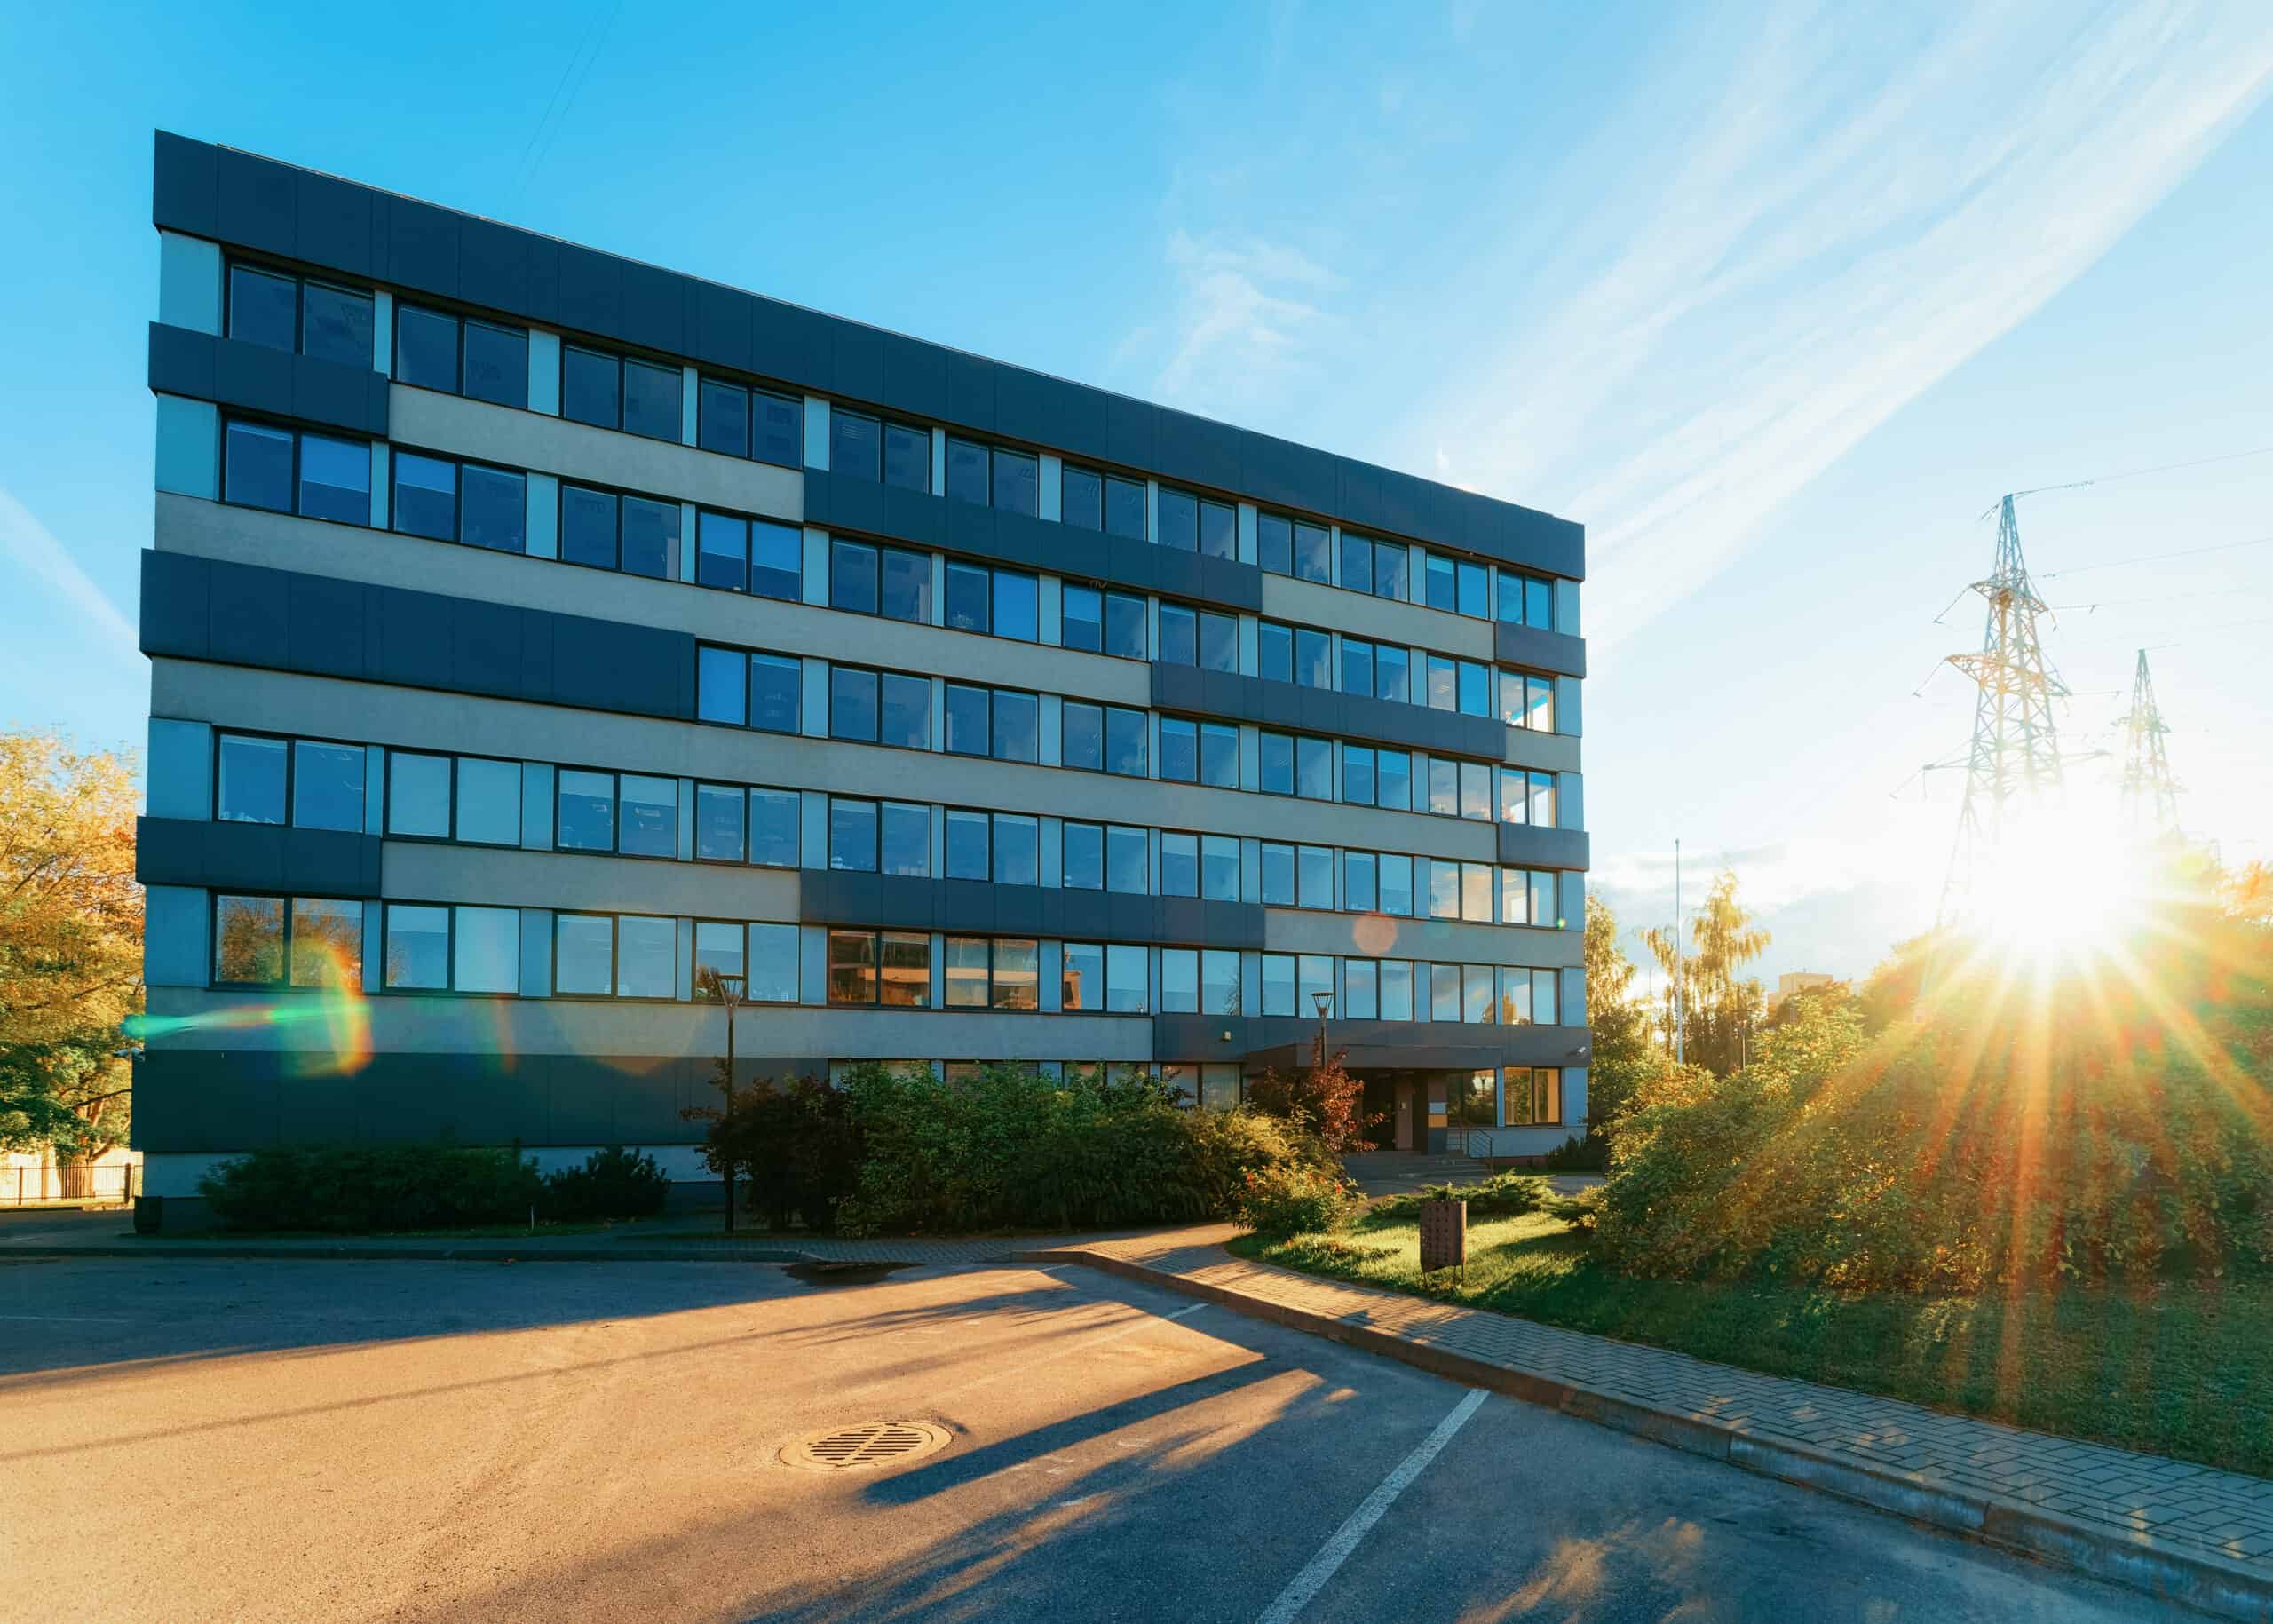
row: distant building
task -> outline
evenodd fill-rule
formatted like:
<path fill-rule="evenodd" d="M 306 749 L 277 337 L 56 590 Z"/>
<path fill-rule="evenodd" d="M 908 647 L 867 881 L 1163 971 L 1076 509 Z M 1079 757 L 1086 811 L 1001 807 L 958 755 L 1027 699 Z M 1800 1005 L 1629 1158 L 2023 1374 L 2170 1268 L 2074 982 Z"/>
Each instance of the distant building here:
<path fill-rule="evenodd" d="M 1800 994 L 1836 986 L 1836 978 L 1829 974 L 1818 972 L 1798 971 L 1780 974 L 1775 991 L 1769 995 L 1766 1002 L 1767 1011 L 1772 1015 L 1785 1002 Z"/>

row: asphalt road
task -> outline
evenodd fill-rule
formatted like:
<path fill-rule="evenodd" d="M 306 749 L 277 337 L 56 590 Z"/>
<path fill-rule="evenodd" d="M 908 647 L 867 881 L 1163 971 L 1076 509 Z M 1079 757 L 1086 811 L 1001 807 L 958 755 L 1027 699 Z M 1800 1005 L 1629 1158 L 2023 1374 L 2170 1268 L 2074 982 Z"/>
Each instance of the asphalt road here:
<path fill-rule="evenodd" d="M 873 1284 L 810 1286 L 772 1266 L 135 1260 L 36 1263 L 0 1259 L 0 1620 L 989 1619 L 1358 1621 L 1548 1620 L 2092 1620 L 2194 1616 L 1815 1495 L 1259 1322 L 1089 1271 L 910 1269 Z M 883 1419 L 928 1420 L 950 1435 L 941 1452 L 879 1470 L 803 1471 L 779 1463 L 780 1446 L 820 1430 Z"/>

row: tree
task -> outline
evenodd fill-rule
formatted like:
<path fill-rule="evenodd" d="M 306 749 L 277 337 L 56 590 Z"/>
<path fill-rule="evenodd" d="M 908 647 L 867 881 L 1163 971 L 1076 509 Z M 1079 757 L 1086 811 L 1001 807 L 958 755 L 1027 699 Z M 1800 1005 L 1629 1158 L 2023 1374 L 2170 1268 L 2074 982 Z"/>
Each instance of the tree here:
<path fill-rule="evenodd" d="M 1265 1113 L 1308 1126 L 1330 1150 L 1337 1154 L 1373 1148 L 1365 1133 L 1380 1117 L 1366 1119 L 1363 1113 L 1363 1083 L 1345 1071 L 1343 1052 L 1336 1050 L 1319 1066 L 1295 1068 L 1283 1072 L 1273 1066 L 1248 1082 L 1248 1103 Z"/>
<path fill-rule="evenodd" d="M 1738 979 L 1738 971 L 1765 952 L 1772 939 L 1738 899 L 1738 880 L 1732 869 L 1723 868 L 1715 879 L 1703 907 L 1690 922 L 1690 951 L 1677 959 L 1673 934 L 1653 927 L 1643 937 L 1670 981 L 1678 981 L 1683 1011 L 1683 1058 L 1723 1076 L 1739 1068 L 1762 1021 L 1765 998 L 1757 978 Z M 1670 1005 L 1666 1019 L 1671 1028 Z"/>
<path fill-rule="evenodd" d="M 135 792 L 131 762 L 108 753 L 76 753 L 52 733 L 0 733 L 0 1150 L 52 1149 L 63 1160 L 90 1158 L 124 1140 L 129 1126 L 130 1070 L 119 1056 L 126 1021 L 142 1009 L 142 893 L 134 878 Z"/>

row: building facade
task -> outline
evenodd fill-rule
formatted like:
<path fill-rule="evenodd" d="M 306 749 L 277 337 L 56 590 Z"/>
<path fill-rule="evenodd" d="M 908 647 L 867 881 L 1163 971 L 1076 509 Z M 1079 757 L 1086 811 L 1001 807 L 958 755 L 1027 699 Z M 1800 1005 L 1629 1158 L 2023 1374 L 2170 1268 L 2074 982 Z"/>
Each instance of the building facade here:
<path fill-rule="evenodd" d="M 682 1107 L 705 1102 L 725 1016 L 694 993 L 706 967 L 748 978 L 736 1034 L 741 1076 L 830 1073 L 858 1059 L 1149 1068 L 1206 1108 L 1235 1103 L 1250 1072 L 1304 1061 L 1321 1026 L 1408 1146 L 1463 1128 L 1487 1154 L 1540 1154 L 1584 1124 L 1581 527 L 1569 521 L 238 152 L 160 133 L 154 156 L 161 305 L 148 340 L 156 423 L 154 537 L 141 563 L 141 645 L 152 662 L 147 815 L 140 829 L 150 1028 L 138 1068 L 135 1129 L 148 1191 L 180 1204 L 215 1159 L 276 1140 L 433 1137 L 526 1145 L 548 1165 L 614 1142 L 650 1147 L 679 1178 L 701 1177 Z"/>

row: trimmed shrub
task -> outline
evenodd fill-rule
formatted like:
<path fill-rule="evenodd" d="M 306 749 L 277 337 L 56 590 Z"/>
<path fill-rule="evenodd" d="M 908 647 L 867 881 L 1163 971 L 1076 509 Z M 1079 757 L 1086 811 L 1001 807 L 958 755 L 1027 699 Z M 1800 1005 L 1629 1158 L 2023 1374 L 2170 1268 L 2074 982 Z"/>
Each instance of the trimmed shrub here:
<path fill-rule="evenodd" d="M 1345 1228 L 1361 1204 L 1354 1186 L 1341 1173 L 1303 1163 L 1288 1163 L 1246 1172 L 1233 1220 L 1241 1227 L 1272 1239 L 1302 1234 L 1329 1234 Z"/>
<path fill-rule="evenodd" d="M 846 1095 L 808 1075 L 782 1083 L 763 1078 L 738 1089 L 731 1120 L 717 1107 L 692 1108 L 682 1114 L 708 1124 L 701 1153 L 711 1172 L 735 1178 L 752 1214 L 765 1214 L 774 1232 L 784 1232 L 800 1220 L 808 1231 L 827 1234 L 836 1228 L 838 1203 L 855 1189 L 862 1153 L 862 1137 L 851 1117 Z"/>
<path fill-rule="evenodd" d="M 487 1224 L 525 1220 L 544 1192 L 533 1163 L 506 1147 L 465 1147 L 446 1143 L 321 1144 L 264 1147 L 225 1161 L 200 1178 L 199 1188 L 216 1220 L 232 1229 L 354 1232 Z"/>
<path fill-rule="evenodd" d="M 1027 1065 L 985 1065 L 967 1078 L 948 1085 L 921 1068 L 855 1067 L 840 1085 L 849 1121 L 859 1136 L 859 1160 L 853 1188 L 836 1207 L 845 1233 L 960 1232 L 1006 1228 L 1084 1229 L 1192 1221 L 1231 1215 L 1249 1171 L 1287 1163 L 1332 1160 L 1289 1126 L 1243 1110 L 1224 1113 L 1179 1108 L 1153 1078 L 1108 1080 L 1089 1073 L 1060 1081 Z"/>
<path fill-rule="evenodd" d="M 593 1152 L 581 1166 L 558 1168 L 544 1176 L 543 1192 L 536 1207 L 541 1216 L 555 1221 L 647 1217 L 663 1210 L 671 1182 L 649 1154 L 611 1145 Z"/>
<path fill-rule="evenodd" d="M 1551 1195 L 1550 1188 L 1541 1177 L 1505 1171 L 1472 1184 L 1446 1185 L 1380 1199 L 1368 1209 L 1367 1217 L 1376 1221 L 1417 1221 L 1422 1202 L 1433 1199 L 1451 1199 L 1467 1201 L 1470 1220 L 1518 1216 L 1540 1210 Z"/>

